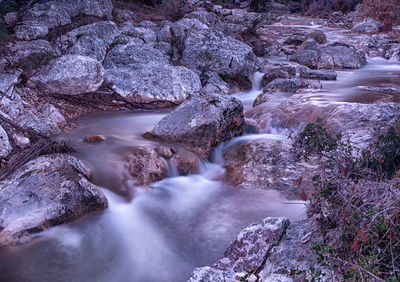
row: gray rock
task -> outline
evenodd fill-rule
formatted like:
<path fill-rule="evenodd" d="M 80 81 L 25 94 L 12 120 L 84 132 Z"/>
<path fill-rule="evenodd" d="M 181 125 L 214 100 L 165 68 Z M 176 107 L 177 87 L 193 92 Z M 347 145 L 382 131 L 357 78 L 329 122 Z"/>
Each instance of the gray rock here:
<path fill-rule="evenodd" d="M 244 277 L 247 273 L 254 273 L 263 267 L 270 252 L 273 248 L 279 244 L 281 239 L 290 223 L 288 219 L 284 218 L 274 218 L 270 217 L 263 220 L 258 224 L 254 224 L 241 231 L 236 238 L 225 251 L 225 257 L 218 261 L 211 267 L 196 268 L 190 277 L 188 281 L 237 281 Z"/>
<path fill-rule="evenodd" d="M 198 71 L 212 71 L 243 84 L 247 87 L 251 86 L 251 80 L 252 76 L 258 67 L 258 60 L 251 47 L 235 39 L 226 36 L 219 32 L 214 32 L 210 30 L 202 30 L 197 32 L 193 32 L 188 35 L 184 43 L 184 48 L 181 61 L 185 66 Z"/>
<path fill-rule="evenodd" d="M 318 68 L 348 68 L 352 69 L 359 68 L 367 63 L 365 53 L 361 51 L 357 51 L 355 47 L 350 45 L 338 42 L 329 45 L 319 46 L 314 39 L 309 39 L 304 42 L 299 50 L 290 59 L 313 69 Z"/>
<path fill-rule="evenodd" d="M 336 80 L 337 76 L 337 74 L 335 71 L 329 70 L 312 70 L 306 67 L 300 67 L 299 70 L 300 77 L 309 79 L 328 80 Z"/>
<path fill-rule="evenodd" d="M 286 71 L 279 68 L 272 68 L 265 73 L 262 79 L 262 85 L 265 86 L 274 80 L 278 78 L 285 79 L 290 78 L 290 74 Z"/>
<path fill-rule="evenodd" d="M 204 157 L 209 157 L 215 147 L 219 144 L 243 133 L 244 129 L 243 107 L 240 101 L 232 97 L 221 96 L 217 95 L 205 95 L 207 96 L 193 97 L 186 101 L 176 108 L 173 112 L 162 119 L 154 128 L 151 133 L 155 137 L 170 143 L 180 143 L 184 145 Z"/>
<path fill-rule="evenodd" d="M 98 61 L 91 58 L 78 55 L 64 55 L 50 62 L 37 76 L 31 77 L 27 84 L 31 87 L 39 89 L 39 90 L 51 93 L 74 95 L 85 93 L 97 90 L 103 82 L 104 78 L 104 68 Z"/>
<path fill-rule="evenodd" d="M 297 162 L 291 153 L 291 142 L 287 140 L 261 139 L 260 140 L 244 141 L 229 147 L 223 152 L 224 166 L 226 170 L 225 175 L 225 181 L 231 185 L 241 187 L 254 189 L 258 188 L 279 190 L 289 198 L 298 198 L 302 192 L 308 192 L 308 186 L 311 181 L 307 180 L 312 178 L 315 168 L 308 164 L 303 162 Z"/>
<path fill-rule="evenodd" d="M 41 39 L 36 40 L 28 41 L 18 41 L 11 45 L 9 49 L 12 61 L 15 66 L 20 65 L 25 66 L 29 64 L 37 64 L 41 59 L 52 58 L 56 55 L 52 47 L 48 41 Z"/>
<path fill-rule="evenodd" d="M 18 19 L 18 13 L 16 12 L 10 12 L 4 15 L 4 22 L 8 25 L 12 25 L 16 23 Z"/>
<path fill-rule="evenodd" d="M 143 27 L 138 27 L 134 26 L 131 22 L 124 22 L 120 27 L 120 31 L 122 34 L 141 39 L 144 43 L 149 43 L 154 42 L 157 40 L 157 36 L 156 32 L 151 29 Z"/>
<path fill-rule="evenodd" d="M 370 18 L 368 18 L 363 21 L 354 23 L 353 28 L 352 30 L 356 32 L 363 33 L 378 33 L 382 27 L 383 25 L 383 23 L 374 19 Z"/>
<path fill-rule="evenodd" d="M 159 31 L 157 35 L 157 39 L 158 41 L 167 42 L 169 43 L 172 42 L 173 38 L 171 29 L 171 25 L 170 24 L 166 24 L 162 26 L 162 27 Z"/>
<path fill-rule="evenodd" d="M 0 95 L 2 96 L 11 97 L 14 91 L 14 86 L 18 81 L 18 76 L 11 74 L 0 74 Z"/>
<path fill-rule="evenodd" d="M 224 31 L 225 27 L 223 23 L 218 16 L 214 13 L 205 11 L 206 10 L 199 10 L 192 12 L 184 16 L 184 19 L 196 19 L 198 20 L 209 27 L 209 28 L 213 30 Z"/>
<path fill-rule="evenodd" d="M 116 14 L 115 17 L 115 19 L 117 23 L 121 23 L 125 22 L 129 20 L 133 20 L 134 22 L 136 19 L 136 15 L 133 11 L 125 9 L 119 9 L 115 8 L 114 10 Z"/>
<path fill-rule="evenodd" d="M 73 156 L 56 154 L 56 155 L 43 156 L 33 160 L 22 166 L 0 183 L 0 247 L 18 244 L 27 241 L 31 234 L 39 232 L 52 226 L 72 221 L 88 213 L 102 210 L 108 207 L 107 200 L 101 190 L 96 186 L 88 181 L 90 170 Z"/>
<path fill-rule="evenodd" d="M 274 89 L 285 92 L 294 92 L 304 86 L 301 80 L 297 78 L 277 78 L 272 81 L 263 88 L 267 90 L 265 91 L 268 91 L 268 89 Z"/>
<path fill-rule="evenodd" d="M 131 151 L 127 157 L 127 170 L 132 177 L 134 185 L 147 185 L 153 182 L 161 180 L 168 176 L 168 169 L 166 164 L 159 156 L 156 150 L 152 148 L 148 147 L 134 147 Z"/>
<path fill-rule="evenodd" d="M 206 93 L 212 94 L 213 93 L 230 94 L 234 92 L 226 82 L 222 80 L 222 79 L 217 73 L 213 72 L 208 72 L 201 75 L 203 76 L 205 81 L 205 85 L 202 89 L 203 92 Z"/>
<path fill-rule="evenodd" d="M 321 49 L 318 64 L 318 68 L 347 68 L 354 69 L 359 68 L 367 63 L 365 53 L 361 51 L 357 51 L 355 47 L 347 44 L 337 42 L 337 43 L 330 44 L 326 46 Z"/>
<path fill-rule="evenodd" d="M 79 15 L 87 15 L 96 16 L 100 18 L 106 17 L 108 19 L 112 19 L 112 10 L 113 6 L 111 0 L 87 0 L 89 1 L 74 0 L 70 1 L 64 0 L 58 1 L 51 1 L 35 4 L 26 11 L 22 18 L 20 25 L 15 27 L 15 32 L 18 39 L 30 40 L 45 36 L 48 32 L 49 29 L 62 25 L 65 25 L 71 23 L 71 19 Z"/>
<path fill-rule="evenodd" d="M 161 51 L 154 48 L 153 49 L 154 45 L 150 44 L 129 44 L 123 45 L 118 45 L 116 46 L 108 52 L 104 65 L 106 69 L 118 68 L 123 67 L 129 67 L 133 66 L 137 64 L 146 64 L 150 62 L 156 62 L 159 64 L 168 64 L 169 60 L 167 56 Z"/>
<path fill-rule="evenodd" d="M 17 39 L 24 40 L 32 40 L 44 37 L 48 34 L 48 27 L 44 26 L 36 25 L 19 25 L 14 28 L 15 35 Z"/>
<path fill-rule="evenodd" d="M 107 47 L 111 45 L 120 33 L 116 24 L 110 21 L 103 21 L 79 27 L 61 36 L 57 41 L 58 53 L 60 54 L 73 54 L 87 56 L 100 61 L 103 61 L 105 56 Z"/>
<path fill-rule="evenodd" d="M 319 44 L 324 44 L 328 41 L 327 40 L 326 36 L 324 32 L 319 30 L 316 30 L 306 35 L 306 39 L 311 38 L 312 38 Z"/>
<path fill-rule="evenodd" d="M 192 94 L 200 90 L 201 85 L 199 76 L 192 71 L 182 66 L 172 66 L 162 62 L 160 63 L 146 63 L 133 65 L 128 68 L 120 68 L 110 69 L 106 71 L 106 82 L 110 84 L 115 91 L 127 101 L 138 104 L 143 107 L 153 108 L 162 107 L 166 107 L 182 103 L 186 99 Z"/>
<path fill-rule="evenodd" d="M 176 40 L 184 41 L 184 40 L 190 32 L 205 30 L 209 29 L 209 27 L 205 24 L 198 20 L 198 19 L 193 18 L 191 19 L 182 19 L 174 23 L 171 27 L 171 31 L 173 35 Z"/>
<path fill-rule="evenodd" d="M 3 127 L 0 124 L 0 160 L 9 156 L 12 151 L 12 147 L 11 145 L 7 134 Z"/>
<path fill-rule="evenodd" d="M 285 39 L 284 44 L 291 45 L 301 45 L 306 39 L 307 38 L 303 35 L 295 34 L 296 35 L 292 35 Z"/>

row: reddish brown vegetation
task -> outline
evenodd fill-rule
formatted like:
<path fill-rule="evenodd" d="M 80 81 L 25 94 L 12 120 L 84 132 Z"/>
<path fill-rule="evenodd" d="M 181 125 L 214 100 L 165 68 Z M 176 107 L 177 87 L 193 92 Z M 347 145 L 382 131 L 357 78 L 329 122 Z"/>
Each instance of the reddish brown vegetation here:
<path fill-rule="evenodd" d="M 400 25 L 400 0 L 364 0 L 362 4 L 357 7 L 357 15 L 362 19 L 368 18 L 372 18 L 377 20 L 383 22 L 384 26 L 383 27 L 384 30 L 391 30 L 394 25 Z"/>

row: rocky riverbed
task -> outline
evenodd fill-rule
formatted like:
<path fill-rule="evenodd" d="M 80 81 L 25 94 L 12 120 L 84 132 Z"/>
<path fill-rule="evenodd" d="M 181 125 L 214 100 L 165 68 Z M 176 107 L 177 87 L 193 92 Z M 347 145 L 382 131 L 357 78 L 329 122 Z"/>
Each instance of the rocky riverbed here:
<path fill-rule="evenodd" d="M 319 241 L 314 221 L 306 218 L 306 205 L 311 189 L 311 180 L 317 168 L 315 159 L 299 160 L 293 157 L 293 137 L 309 123 L 322 119 L 329 130 L 345 137 L 354 148 L 369 148 L 374 129 L 395 122 L 400 109 L 400 37 L 382 30 L 382 24 L 372 19 L 356 21 L 353 14 L 336 13 L 327 19 L 312 18 L 289 13 L 283 5 L 276 3 L 269 15 L 249 11 L 250 1 L 241 1 L 236 7 L 224 7 L 208 1 L 196 0 L 187 1 L 184 15 L 176 20 L 147 15 L 135 6 L 131 10 L 107 0 L 71 1 L 32 1 L 18 11 L 5 14 L 1 23 L 11 30 L 8 39 L 0 45 L 0 275 L 2 281 L 226 281 L 293 281 L 292 270 L 317 267 L 317 257 L 311 249 L 311 239 Z M 332 278 L 330 269 L 323 269 L 325 279 Z M 301 273 L 298 279 L 305 279 L 308 273 Z"/>

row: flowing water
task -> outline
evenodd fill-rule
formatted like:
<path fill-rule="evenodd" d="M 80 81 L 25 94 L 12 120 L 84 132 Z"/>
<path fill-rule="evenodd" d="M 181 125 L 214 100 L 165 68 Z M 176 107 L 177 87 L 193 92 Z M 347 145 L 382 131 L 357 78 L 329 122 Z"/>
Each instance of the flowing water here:
<path fill-rule="evenodd" d="M 93 171 L 93 182 L 102 187 L 109 201 L 109 208 L 103 212 L 87 216 L 73 223 L 51 228 L 37 235 L 33 241 L 25 245 L 4 250 L 0 254 L 0 281 L 177 281 L 185 281 L 195 267 L 210 265 L 223 256 L 224 250 L 241 229 L 268 216 L 285 216 L 294 220 L 304 215 L 305 207 L 303 201 L 289 201 L 279 192 L 271 190 L 242 190 L 228 186 L 221 180 L 224 173 L 222 151 L 237 142 L 262 138 L 283 139 L 287 137 L 270 130 L 270 134 L 248 135 L 236 138 L 218 147 L 215 151 L 212 163 L 202 159 L 200 173 L 183 177 L 172 175 L 166 179 L 146 187 L 135 187 L 129 184 L 123 188 L 132 191 L 133 197 L 127 199 L 113 192 L 125 185 L 124 157 L 131 147 L 152 144 L 141 135 L 152 128 L 167 112 L 159 111 L 131 111 L 119 113 L 105 113 L 93 115 L 76 122 L 76 127 L 59 137 L 66 138 L 77 151 L 75 155 L 85 161 Z M 399 101 L 400 64 L 374 58 L 369 60 L 368 65 L 358 70 L 338 71 L 338 81 L 322 82 L 323 88 L 318 90 L 303 90 L 295 95 L 301 95 L 316 103 L 347 103 L 352 102 L 371 103 L 377 101 Z M 261 91 L 261 73 L 255 73 L 252 90 L 235 94 L 243 103 L 246 110 L 250 109 L 255 98 Z M 86 144 L 82 137 L 99 133 L 105 137 L 105 142 Z M 278 105 L 292 94 L 283 93 L 275 96 L 268 104 Z M 301 29 L 320 29 L 319 25 L 311 22 L 306 25 L 296 24 L 292 26 Z"/>

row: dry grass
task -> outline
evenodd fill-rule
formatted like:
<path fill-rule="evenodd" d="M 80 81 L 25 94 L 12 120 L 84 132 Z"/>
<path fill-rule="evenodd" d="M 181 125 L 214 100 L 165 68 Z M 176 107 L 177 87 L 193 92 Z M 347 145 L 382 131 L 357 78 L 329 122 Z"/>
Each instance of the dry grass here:
<path fill-rule="evenodd" d="M 384 23 L 383 30 L 392 30 L 393 25 L 400 25 L 400 0 L 364 0 L 362 4 L 357 7 L 357 16 L 362 19 L 368 18 L 372 18 L 380 21 Z"/>

